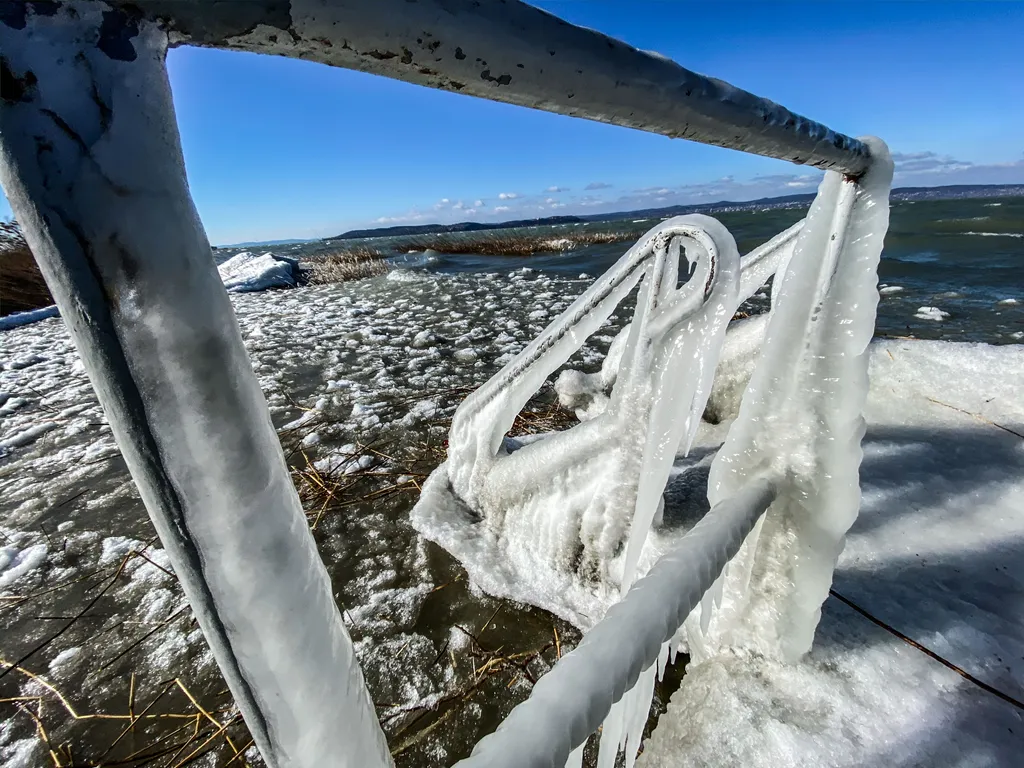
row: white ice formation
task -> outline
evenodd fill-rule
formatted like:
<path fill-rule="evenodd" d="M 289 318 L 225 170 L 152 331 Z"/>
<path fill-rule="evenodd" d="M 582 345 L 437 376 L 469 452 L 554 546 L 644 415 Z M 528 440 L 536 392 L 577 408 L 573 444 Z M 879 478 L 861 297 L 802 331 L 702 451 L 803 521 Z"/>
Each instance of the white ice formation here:
<path fill-rule="evenodd" d="M 887 226 L 892 164 L 884 143 L 868 138 L 875 164 L 859 181 L 828 173 L 804 223 L 790 229 L 740 263 L 732 238 L 720 224 L 706 217 L 679 217 L 653 229 L 517 357 L 463 403 L 452 422 L 448 462 L 433 473 L 413 517 L 416 526 L 461 558 L 478 585 L 552 609 L 585 628 L 592 627 L 617 594 L 624 594 L 660 554 L 648 545 L 664 504 L 662 497 L 677 452 L 686 455 L 708 401 L 729 321 L 740 303 L 775 272 L 770 315 L 746 323 L 737 338 L 740 357 L 760 343 L 760 354 L 738 410 L 725 443 L 712 463 L 707 496 L 713 507 L 745 493 L 756 483 L 768 483 L 775 498 L 729 566 L 704 573 L 703 600 L 682 624 L 681 636 L 666 635 L 662 648 L 643 659 L 619 658 L 634 684 L 613 691 L 611 710 L 604 722 L 598 768 L 610 768 L 620 747 L 632 767 L 649 709 L 655 676 L 679 640 L 698 664 L 728 647 L 795 662 L 810 648 L 844 538 L 858 511 L 863 409 L 868 389 L 866 349 L 873 333 L 877 291 L 877 267 Z M 578 404 L 583 423 L 564 432 L 525 442 L 505 437 L 518 411 L 641 279 L 634 319 L 613 343 L 606 366 L 597 374 L 562 373 L 557 388 L 564 403 Z M 573 719 L 553 716 L 531 698 L 510 728 L 548 729 L 563 738 Z M 592 630 L 614 645 L 641 630 L 612 611 Z M 676 288 L 682 246 L 695 273 Z M 693 588 L 691 584 L 671 584 L 660 597 L 667 607 L 673 590 Z M 615 677 L 607 667 L 593 664 L 588 674 Z M 576 760 L 553 735 L 561 759 Z M 473 754 L 494 754 L 493 746 Z"/>
<path fill-rule="evenodd" d="M 753 476 L 766 473 L 778 479 L 779 494 L 725 577 L 726 606 L 713 620 L 703 615 L 704 633 L 688 621 L 686 632 L 692 658 L 699 660 L 723 646 L 748 648 L 762 654 L 794 662 L 809 650 L 846 533 L 856 518 L 860 504 L 859 472 L 864 421 L 862 414 L 868 391 L 867 348 L 873 334 L 877 294 L 877 269 L 888 224 L 892 163 L 883 142 L 866 138 L 873 152 L 874 166 L 857 184 L 830 173 L 824 179 L 780 284 L 757 366 L 744 394 L 739 413 L 711 467 L 708 495 L 712 505 L 736 492 Z"/>
<path fill-rule="evenodd" d="M 803 223 L 797 224 L 740 261 L 732 237 L 722 225 L 707 216 L 685 216 L 665 221 L 651 230 L 516 357 L 465 401 L 453 419 L 447 462 L 432 475 L 413 514 L 414 523 L 426 535 L 454 553 L 484 590 L 543 606 L 583 628 L 591 627 L 640 571 L 646 571 L 661 549 L 644 550 L 648 531 L 660 514 L 662 493 L 676 455 L 689 444 L 704 412 L 727 324 L 741 302 L 757 291 L 779 266 L 787 262 Z M 555 385 L 564 404 L 575 406 L 584 423 L 567 431 L 537 439 L 506 439 L 505 433 L 529 398 L 601 325 L 639 282 L 635 317 L 615 339 L 599 374 L 564 371 Z"/>
<path fill-rule="evenodd" d="M 218 266 L 218 271 L 227 291 L 232 292 L 243 292 L 260 291 L 269 288 L 277 288 L 294 287 L 297 283 L 299 264 L 297 259 L 268 252 L 258 255 L 243 250 Z"/>

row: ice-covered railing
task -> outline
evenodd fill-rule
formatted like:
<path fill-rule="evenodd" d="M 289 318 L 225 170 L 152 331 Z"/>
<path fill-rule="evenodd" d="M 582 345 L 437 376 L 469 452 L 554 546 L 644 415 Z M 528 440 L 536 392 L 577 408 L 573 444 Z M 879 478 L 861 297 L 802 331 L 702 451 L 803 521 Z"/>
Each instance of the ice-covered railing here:
<path fill-rule="evenodd" d="M 464 766 L 577 765 L 585 738 L 603 721 L 598 768 L 610 767 L 622 747 L 628 768 L 636 757 L 655 682 L 668 657 L 681 643 L 696 664 L 729 647 L 794 662 L 809 650 L 843 540 L 859 509 L 858 470 L 867 384 L 866 349 L 873 331 L 878 261 L 887 224 L 891 163 L 884 145 L 871 138 L 877 163 L 859 182 L 829 173 L 806 219 L 743 260 L 747 282 L 732 271 L 727 320 L 738 304 L 737 281 L 753 293 L 774 269 L 772 306 L 758 362 L 726 441 L 712 463 L 709 492 L 712 510 L 636 583 L 632 581 L 676 452 L 685 453 L 709 393 L 704 380 L 723 340 L 708 308 L 715 306 L 714 269 L 697 270 L 690 281 L 703 290 L 704 304 L 692 301 L 671 318 L 675 335 L 662 347 L 647 334 L 660 320 L 651 296 L 664 289 L 661 258 L 648 267 L 633 319 L 612 345 L 620 347 L 597 379 L 612 388 L 598 414 L 565 432 L 510 450 L 499 440 L 526 399 L 607 318 L 621 280 L 651 244 L 684 224 L 672 219 L 651 232 L 528 347 L 459 408 L 451 433 L 449 459 L 426 484 L 414 521 L 458 556 L 475 529 L 498 528 L 479 534 L 533 591 L 519 598 L 551 608 L 540 586 L 579 566 L 574 547 L 591 547 L 577 504 L 607 517 L 604 527 L 630 531 L 619 560 L 619 587 L 625 594 L 587 634 L 577 650 L 565 657 L 493 736 L 485 737 Z M 601 565 L 581 575 L 598 591 L 613 569 L 615 546 L 594 552 Z M 445 516 L 437 497 L 446 493 L 481 516 Z M 725 236 L 706 219 L 684 221 L 702 227 L 721 243 Z M 643 347 L 650 352 L 640 387 L 634 379 Z M 595 463 L 600 471 L 580 477 L 575 468 Z M 730 282 L 728 265 L 716 279 Z"/>
<path fill-rule="evenodd" d="M 660 515 L 661 497 L 678 449 L 685 453 L 692 441 L 705 408 L 727 324 L 736 311 L 790 257 L 801 223 L 740 260 L 731 234 L 713 218 L 697 215 L 672 218 L 653 228 L 496 375 L 467 398 L 455 414 L 449 438 L 448 459 L 427 482 L 413 515 L 414 525 L 454 554 L 485 589 L 550 609 L 579 626 L 588 627 L 632 583 L 651 522 Z M 593 392 L 590 417 L 576 427 L 527 444 L 504 437 L 521 409 L 548 377 L 592 336 L 639 283 L 634 316 L 614 341 L 600 374 L 593 374 L 611 393 Z M 565 370 L 555 387 L 582 390 L 587 377 Z M 495 584 L 495 564 L 515 575 L 515 584 Z M 471 516 L 463 515 L 458 506 L 468 506 Z"/>
<path fill-rule="evenodd" d="M 80 354 L 134 480 L 256 745 L 269 766 L 384 766 L 391 760 L 325 572 L 318 558 L 187 185 L 165 64 L 168 46 L 186 44 L 285 55 L 378 74 L 456 92 L 728 147 L 846 174 L 852 183 L 885 162 L 885 153 L 732 86 L 687 70 L 667 59 L 570 24 L 525 3 L 466 0 L 254 0 L 213 3 L 201 0 L 60 0 L 4 3 L 0 18 L 0 179 Z M 787 402 L 773 378 L 793 374 L 792 387 L 815 386 L 827 394 L 833 378 L 861 374 L 835 359 L 826 375 L 762 368 L 734 440 L 722 454 L 733 458 L 715 474 L 717 493 L 732 493 L 744 475 L 770 466 L 774 450 L 800 445 L 799 429 L 783 438 L 762 431 L 760 416 Z M 763 531 L 787 530 L 802 518 L 800 493 L 764 518 Z M 820 582 L 800 590 L 786 615 L 795 627 L 813 615 Z M 757 570 L 758 554 L 746 546 L 751 596 L 770 593 L 774 578 Z M 809 541 L 830 542 L 851 514 L 846 501 L 846 512 L 814 532 Z M 754 597 L 735 612 L 738 624 L 760 613 Z M 869 235 L 857 229 L 859 196 L 845 248 Z M 834 320 L 819 312 L 817 327 L 844 330 L 842 312 Z M 849 473 L 821 487 L 849 494 Z M 857 406 L 853 397 L 836 423 L 847 426 Z M 827 557 L 809 560 L 812 576 L 827 565 Z M 798 489 L 813 500 L 819 489 L 808 483 Z M 741 450 L 750 441 L 766 441 L 758 451 Z M 801 317 L 784 315 L 795 328 Z"/>

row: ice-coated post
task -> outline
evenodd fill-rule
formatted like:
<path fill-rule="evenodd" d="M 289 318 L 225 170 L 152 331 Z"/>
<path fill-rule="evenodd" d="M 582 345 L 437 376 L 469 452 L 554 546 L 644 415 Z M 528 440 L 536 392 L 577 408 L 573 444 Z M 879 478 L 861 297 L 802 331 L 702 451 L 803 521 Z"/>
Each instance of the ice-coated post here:
<path fill-rule="evenodd" d="M 95 3 L 6 3 L 0 16 L 0 179 L 68 327 L 146 507 L 225 678 L 266 763 L 275 768 L 343 766 L 374 768 L 392 763 L 324 567 L 308 529 L 228 298 L 213 263 L 210 247 L 189 194 L 165 66 L 167 33 L 135 13 Z"/>

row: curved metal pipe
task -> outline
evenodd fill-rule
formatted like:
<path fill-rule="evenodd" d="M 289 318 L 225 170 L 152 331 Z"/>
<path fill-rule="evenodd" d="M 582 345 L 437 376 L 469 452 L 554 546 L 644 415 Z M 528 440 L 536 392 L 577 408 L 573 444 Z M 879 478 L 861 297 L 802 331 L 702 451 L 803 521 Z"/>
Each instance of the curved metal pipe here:
<path fill-rule="evenodd" d="M 165 24 L 177 43 L 290 56 L 381 75 L 440 89 L 710 144 L 859 176 L 870 164 L 869 150 L 863 143 L 723 81 L 695 73 L 658 54 L 637 49 L 594 30 L 578 27 L 518 0 L 372 0 L 237 0 L 215 3 L 204 0 L 110 0 L 125 9 L 125 21 L 110 22 L 122 48 L 130 48 L 133 25 L 140 14 Z"/>

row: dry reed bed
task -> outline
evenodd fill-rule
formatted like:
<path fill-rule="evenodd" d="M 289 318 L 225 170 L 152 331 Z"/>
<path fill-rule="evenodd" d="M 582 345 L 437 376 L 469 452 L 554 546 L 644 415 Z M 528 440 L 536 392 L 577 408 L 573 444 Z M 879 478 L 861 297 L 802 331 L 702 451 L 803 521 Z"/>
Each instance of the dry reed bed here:
<path fill-rule="evenodd" d="M 404 241 L 394 247 L 401 251 L 414 250 L 418 251 L 429 250 L 444 254 L 459 255 L 526 256 L 540 253 L 553 253 L 569 251 L 590 245 L 621 242 L 635 238 L 635 233 L 625 232 L 574 231 L 563 234 L 539 234 L 527 232 L 496 234 L 467 235 L 456 233 L 444 233 L 418 236 Z"/>
<path fill-rule="evenodd" d="M 313 259 L 302 263 L 304 283 L 315 285 L 331 284 L 381 275 L 389 271 L 385 258 L 386 254 L 382 251 L 364 246 L 357 246 L 347 249 L 342 249 L 318 255 Z"/>

